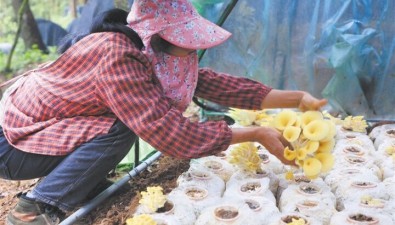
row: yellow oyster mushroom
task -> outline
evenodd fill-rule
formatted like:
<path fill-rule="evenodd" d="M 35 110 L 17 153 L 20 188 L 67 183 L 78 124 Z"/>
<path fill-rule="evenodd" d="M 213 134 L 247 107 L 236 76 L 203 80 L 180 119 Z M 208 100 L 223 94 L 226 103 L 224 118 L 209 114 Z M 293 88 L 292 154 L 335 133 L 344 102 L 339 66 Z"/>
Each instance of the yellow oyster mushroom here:
<path fill-rule="evenodd" d="M 361 204 L 362 203 L 368 202 L 373 199 L 373 197 L 367 194 L 363 195 L 360 197 Z"/>
<path fill-rule="evenodd" d="M 370 200 L 368 203 L 368 205 L 373 206 L 384 206 L 384 204 L 383 200 L 375 198 L 375 199 Z"/>
<path fill-rule="evenodd" d="M 388 146 L 385 150 L 385 151 L 388 155 L 392 155 L 395 151 L 395 146 Z"/>
<path fill-rule="evenodd" d="M 284 158 L 290 161 L 294 160 L 296 157 L 296 151 L 290 150 L 289 147 L 286 147 L 284 150 Z"/>
<path fill-rule="evenodd" d="M 368 126 L 366 122 L 367 121 L 363 119 L 363 116 L 359 116 L 351 117 L 353 116 L 348 116 L 343 120 L 342 127 L 347 130 L 351 130 L 357 132 L 362 132 L 362 133 L 366 132 L 366 129 Z"/>
<path fill-rule="evenodd" d="M 231 108 L 228 113 L 231 118 L 233 119 L 239 124 L 243 126 L 247 126 L 252 125 L 255 121 L 258 113 L 257 111 L 240 109 L 235 108 Z"/>
<path fill-rule="evenodd" d="M 287 171 L 285 174 L 285 179 L 288 180 L 293 180 L 294 178 L 294 173 L 291 171 Z"/>
<path fill-rule="evenodd" d="M 274 117 L 266 112 L 268 111 L 266 110 L 259 110 L 261 111 L 257 111 L 256 121 L 257 120 L 261 120 L 263 119 L 270 120 Z"/>
<path fill-rule="evenodd" d="M 166 201 L 167 201 L 166 195 L 163 194 L 163 188 L 159 186 L 156 186 L 152 187 L 147 187 L 147 191 L 145 192 L 146 191 L 141 192 L 141 196 L 143 197 L 139 200 L 139 203 L 143 205 L 152 212 L 156 212 L 157 210 L 158 209 L 164 206 Z"/>
<path fill-rule="evenodd" d="M 329 130 L 329 126 L 325 121 L 321 120 L 314 120 L 304 127 L 303 131 L 303 135 L 310 140 L 315 141 L 319 141 L 323 139 L 328 136 Z"/>
<path fill-rule="evenodd" d="M 314 158 L 309 158 L 304 161 L 303 168 L 304 174 L 309 177 L 314 177 L 318 175 L 321 171 L 322 167 L 322 164 L 318 159 Z"/>
<path fill-rule="evenodd" d="M 306 150 L 307 154 L 309 154 L 313 153 L 317 151 L 319 146 L 320 146 L 320 142 L 316 141 L 307 141 L 306 145 L 304 147 Z"/>
<path fill-rule="evenodd" d="M 323 114 L 319 111 L 307 111 L 303 113 L 300 118 L 301 118 L 301 127 L 303 128 L 311 122 L 317 120 L 322 120 L 323 118 Z"/>
<path fill-rule="evenodd" d="M 293 125 L 297 120 L 297 116 L 296 112 L 289 110 L 283 110 L 274 117 L 274 119 L 273 123 L 275 128 L 282 131 L 283 130 L 287 127 Z"/>
<path fill-rule="evenodd" d="M 299 127 L 291 126 L 289 126 L 285 128 L 283 132 L 283 136 L 288 142 L 292 142 L 296 141 L 299 137 L 301 132 L 301 128 Z"/>
<path fill-rule="evenodd" d="M 291 126 L 300 127 L 301 127 L 301 120 L 300 116 L 297 116 L 295 123 Z"/>
<path fill-rule="evenodd" d="M 324 121 L 328 124 L 329 130 L 328 135 L 320 141 L 324 141 L 322 142 L 328 141 L 334 138 L 335 137 L 337 132 L 335 123 L 329 120 L 322 120 Z"/>
<path fill-rule="evenodd" d="M 296 150 L 296 158 L 299 160 L 303 160 L 307 157 L 307 153 L 306 149 L 302 148 L 300 148 Z"/>
<path fill-rule="evenodd" d="M 321 171 L 324 172 L 328 172 L 333 167 L 334 163 L 334 156 L 332 154 L 328 153 L 319 153 L 315 155 L 315 158 L 319 160 L 321 162 L 322 166 Z"/>
<path fill-rule="evenodd" d="M 323 142 L 320 141 L 319 144 L 319 146 L 316 152 L 319 153 L 328 153 L 332 151 L 335 145 L 335 139 L 331 139 L 331 140 Z"/>
<path fill-rule="evenodd" d="M 300 160 L 296 159 L 295 162 L 296 165 L 300 167 L 303 167 L 304 163 L 304 160 Z"/>
<path fill-rule="evenodd" d="M 336 125 L 341 125 L 343 124 L 343 120 L 339 117 L 338 119 L 338 117 L 334 117 L 326 111 L 323 111 L 323 114 L 325 119 L 329 119 L 331 121 Z"/>
<path fill-rule="evenodd" d="M 136 216 L 132 218 L 128 218 L 126 221 L 126 225 L 157 225 L 157 222 L 149 215 L 145 214 L 141 214 L 141 215 Z"/>
<path fill-rule="evenodd" d="M 258 153 L 258 149 L 254 144 L 253 142 L 246 142 L 240 144 L 234 148 L 232 150 L 229 155 L 229 162 L 244 170 L 251 172 L 256 172 L 260 167 L 261 161 L 262 161 Z"/>
<path fill-rule="evenodd" d="M 292 217 L 292 222 L 286 224 L 291 225 L 306 225 L 306 223 L 304 219 L 302 218 L 297 219 L 293 218 Z"/>

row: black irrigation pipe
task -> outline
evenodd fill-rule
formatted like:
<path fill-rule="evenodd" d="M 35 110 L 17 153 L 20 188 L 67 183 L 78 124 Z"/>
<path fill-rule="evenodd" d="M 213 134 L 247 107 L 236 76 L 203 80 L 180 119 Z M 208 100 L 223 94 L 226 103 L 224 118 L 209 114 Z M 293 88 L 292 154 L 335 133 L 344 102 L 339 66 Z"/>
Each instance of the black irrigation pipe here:
<path fill-rule="evenodd" d="M 73 225 L 77 221 L 86 215 L 98 205 L 109 197 L 132 178 L 140 173 L 146 169 L 150 165 L 154 162 L 161 156 L 161 152 L 157 152 L 144 161 L 139 165 L 125 175 L 119 180 L 101 193 L 85 205 L 79 209 L 67 218 L 60 223 L 60 225 Z"/>

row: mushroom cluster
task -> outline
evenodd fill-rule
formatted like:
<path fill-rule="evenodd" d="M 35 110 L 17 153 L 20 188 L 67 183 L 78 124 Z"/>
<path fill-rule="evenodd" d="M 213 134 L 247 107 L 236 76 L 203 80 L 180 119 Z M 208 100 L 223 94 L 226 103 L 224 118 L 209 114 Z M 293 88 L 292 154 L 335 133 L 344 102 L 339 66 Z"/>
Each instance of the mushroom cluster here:
<path fill-rule="evenodd" d="M 274 117 L 274 127 L 281 132 L 283 136 L 291 145 L 290 147 L 287 146 L 284 151 L 284 157 L 290 161 L 295 161 L 296 165 L 303 169 L 304 174 L 311 179 L 318 177 L 320 173 L 328 172 L 332 167 L 334 163 L 334 158 L 331 152 L 335 144 L 336 127 L 334 123 L 327 119 L 325 119 L 322 113 L 318 111 L 308 111 L 299 114 L 290 110 L 283 110 Z"/>

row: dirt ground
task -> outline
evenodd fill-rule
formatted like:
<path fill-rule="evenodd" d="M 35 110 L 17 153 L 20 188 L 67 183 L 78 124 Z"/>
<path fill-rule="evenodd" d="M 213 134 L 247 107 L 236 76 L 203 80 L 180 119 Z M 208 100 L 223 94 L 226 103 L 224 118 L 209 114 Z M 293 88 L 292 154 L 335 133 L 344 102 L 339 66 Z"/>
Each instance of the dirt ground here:
<path fill-rule="evenodd" d="M 189 168 L 189 160 L 184 160 L 176 159 L 164 156 L 161 156 L 158 161 L 154 162 L 149 168 L 131 180 L 129 182 L 132 187 L 129 191 L 120 195 L 109 198 L 77 223 L 79 225 L 124 225 L 127 218 L 131 217 L 138 204 L 138 192 L 145 191 L 147 186 L 155 186 L 159 185 L 163 188 L 165 193 L 169 193 L 176 185 L 176 181 L 179 175 Z M 4 224 L 7 213 L 14 207 L 18 200 L 16 195 L 20 192 L 32 189 L 39 179 L 18 182 L 0 179 L 0 225 Z"/>

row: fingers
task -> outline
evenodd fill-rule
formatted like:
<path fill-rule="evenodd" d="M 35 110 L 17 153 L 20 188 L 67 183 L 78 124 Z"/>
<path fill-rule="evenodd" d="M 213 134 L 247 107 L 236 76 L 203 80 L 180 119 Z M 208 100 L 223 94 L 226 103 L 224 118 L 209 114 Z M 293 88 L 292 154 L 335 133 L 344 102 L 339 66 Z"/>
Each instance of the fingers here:
<path fill-rule="evenodd" d="M 273 142 L 272 149 L 271 149 L 272 154 L 276 156 L 283 164 L 288 165 L 296 165 L 294 161 L 290 161 L 286 159 L 285 160 L 284 154 L 284 150 L 286 146 L 290 146 L 290 143 L 287 141 L 282 137 L 281 136 L 278 140 L 274 141 Z"/>
<path fill-rule="evenodd" d="M 286 146 L 290 147 L 290 143 L 284 138 L 280 132 L 272 128 L 268 128 L 262 127 L 262 133 L 261 138 L 259 142 L 272 154 L 277 158 L 284 164 L 289 165 L 295 165 L 293 161 L 292 162 L 285 159 L 284 154 L 284 150 Z"/>
<path fill-rule="evenodd" d="M 328 102 L 328 100 L 326 99 L 321 99 L 319 100 L 315 98 L 308 94 L 306 94 L 306 95 L 302 100 L 301 105 L 300 103 L 299 108 L 302 112 L 310 110 L 318 110 L 322 107 L 326 105 Z"/>
<path fill-rule="evenodd" d="M 315 102 L 315 108 L 314 106 L 315 110 L 319 110 L 321 107 L 325 106 L 328 102 L 328 100 L 326 99 L 322 99 Z"/>

